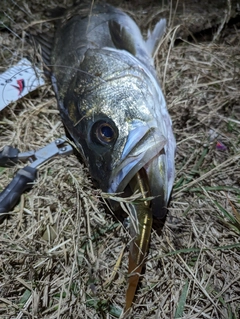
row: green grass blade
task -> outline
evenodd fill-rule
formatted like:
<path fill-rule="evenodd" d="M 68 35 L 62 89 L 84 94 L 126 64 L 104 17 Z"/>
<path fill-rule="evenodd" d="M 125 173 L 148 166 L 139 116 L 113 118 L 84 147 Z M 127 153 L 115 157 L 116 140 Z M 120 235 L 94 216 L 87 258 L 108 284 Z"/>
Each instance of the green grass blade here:
<path fill-rule="evenodd" d="M 174 319 L 183 317 L 184 308 L 185 306 L 188 292 L 189 284 L 188 279 L 183 287 L 182 292 L 180 296 L 176 311 Z"/>
<path fill-rule="evenodd" d="M 31 295 L 32 293 L 30 290 L 26 289 L 21 297 L 19 301 L 19 304 L 20 308 L 23 308 L 26 303 Z"/>

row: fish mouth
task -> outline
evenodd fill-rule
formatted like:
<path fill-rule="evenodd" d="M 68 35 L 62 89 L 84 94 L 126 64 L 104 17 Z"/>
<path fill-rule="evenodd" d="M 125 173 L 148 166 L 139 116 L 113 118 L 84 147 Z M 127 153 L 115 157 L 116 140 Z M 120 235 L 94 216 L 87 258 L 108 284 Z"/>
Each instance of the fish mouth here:
<path fill-rule="evenodd" d="M 130 132 L 122 154 L 120 163 L 112 172 L 110 186 L 108 190 L 109 193 L 115 193 L 124 192 L 127 187 L 134 176 L 142 169 L 146 170 L 150 191 L 150 196 L 157 197 L 152 200 L 152 214 L 157 218 L 164 218 L 165 213 L 160 214 L 161 206 L 166 206 L 167 187 L 166 186 L 166 176 L 164 164 L 164 147 L 167 142 L 167 140 L 156 126 L 148 125 L 142 125 L 138 122 L 134 122 L 134 127 Z"/>

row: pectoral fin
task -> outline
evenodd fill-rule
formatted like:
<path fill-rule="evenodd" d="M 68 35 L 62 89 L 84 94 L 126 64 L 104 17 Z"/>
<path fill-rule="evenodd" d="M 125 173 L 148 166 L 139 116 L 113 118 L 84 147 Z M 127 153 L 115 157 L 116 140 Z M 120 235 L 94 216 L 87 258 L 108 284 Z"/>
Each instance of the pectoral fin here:
<path fill-rule="evenodd" d="M 109 23 L 109 29 L 112 41 L 116 48 L 121 50 L 125 50 L 135 56 L 136 54 L 136 49 L 133 36 L 127 31 L 125 27 L 114 20 L 110 20 Z"/>

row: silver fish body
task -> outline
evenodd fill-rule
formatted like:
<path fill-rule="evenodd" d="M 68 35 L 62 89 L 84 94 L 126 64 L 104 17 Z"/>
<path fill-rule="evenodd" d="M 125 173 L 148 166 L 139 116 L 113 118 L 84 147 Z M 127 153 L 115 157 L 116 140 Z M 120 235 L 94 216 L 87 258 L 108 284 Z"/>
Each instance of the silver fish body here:
<path fill-rule="evenodd" d="M 56 33 L 51 56 L 52 74 L 52 81 L 58 102 L 61 116 L 64 124 L 79 150 L 82 157 L 89 168 L 91 176 L 95 179 L 102 190 L 109 193 L 124 192 L 133 176 L 143 167 L 147 172 L 152 199 L 152 214 L 159 219 L 164 218 L 174 179 L 174 164 L 175 142 L 172 130 L 172 124 L 160 86 L 154 69 L 153 56 L 165 28 L 165 20 L 161 20 L 145 41 L 136 23 L 126 14 L 120 10 L 106 4 L 96 4 L 90 5 L 82 4 L 73 10 L 69 11 L 59 24 Z"/>

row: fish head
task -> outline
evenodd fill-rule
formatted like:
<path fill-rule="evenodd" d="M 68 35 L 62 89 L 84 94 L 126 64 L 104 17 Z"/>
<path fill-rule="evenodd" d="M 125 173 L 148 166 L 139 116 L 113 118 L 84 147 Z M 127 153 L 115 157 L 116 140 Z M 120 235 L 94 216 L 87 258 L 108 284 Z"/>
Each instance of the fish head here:
<path fill-rule="evenodd" d="M 172 188 L 174 172 L 173 154 L 175 146 L 175 142 L 172 132 L 171 121 L 167 111 L 165 101 L 156 78 L 137 60 L 129 54 L 112 50 L 100 51 L 87 52 L 79 70 L 73 80 L 64 99 L 64 109 L 61 113 L 64 123 L 77 146 L 89 169 L 92 178 L 96 180 L 99 186 L 104 192 L 113 193 L 124 192 L 134 175 L 142 168 L 146 169 L 150 187 L 150 195 L 155 198 L 152 202 L 154 216 L 161 219 L 166 213 L 165 208 Z"/>

